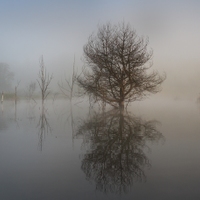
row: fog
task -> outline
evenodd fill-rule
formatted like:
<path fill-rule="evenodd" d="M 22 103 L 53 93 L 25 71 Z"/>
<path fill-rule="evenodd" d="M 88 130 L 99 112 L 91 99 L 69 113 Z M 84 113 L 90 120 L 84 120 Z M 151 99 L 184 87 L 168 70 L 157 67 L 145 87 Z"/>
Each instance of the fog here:
<path fill-rule="evenodd" d="M 57 83 L 61 78 L 70 76 L 72 69 L 74 57 L 75 55 L 75 66 L 79 71 L 84 64 L 82 60 L 83 54 L 83 47 L 87 42 L 88 37 L 97 30 L 99 24 L 103 24 L 107 22 L 116 23 L 123 21 L 130 24 L 136 31 L 139 36 L 149 37 L 149 48 L 153 48 L 153 69 L 158 70 L 161 74 L 165 72 L 168 77 L 162 86 L 162 92 L 157 95 L 177 99 L 190 99 L 194 100 L 198 97 L 200 90 L 199 68 L 200 62 L 199 50 L 200 44 L 200 31 L 199 24 L 200 14 L 199 10 L 200 6 L 200 1 L 191 0 L 193 1 L 170 0 L 165 2 L 155 0 L 151 1 L 127 0 L 121 1 L 117 0 L 90 1 L 70 0 L 66 1 L 60 0 L 29 1 L 21 0 L 15 2 L 10 0 L 2 0 L 0 10 L 0 62 L 7 63 L 10 67 L 10 71 L 15 73 L 14 85 L 21 80 L 19 89 L 23 90 L 31 81 L 35 81 L 38 77 L 39 65 L 39 59 L 43 54 L 45 66 L 50 74 L 52 73 L 54 78 L 51 87 L 56 89 Z"/>

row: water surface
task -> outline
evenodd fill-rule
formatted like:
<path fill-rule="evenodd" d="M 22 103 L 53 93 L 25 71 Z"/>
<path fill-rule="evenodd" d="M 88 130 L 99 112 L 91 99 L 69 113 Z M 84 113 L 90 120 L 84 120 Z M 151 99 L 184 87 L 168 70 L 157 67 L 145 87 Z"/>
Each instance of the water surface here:
<path fill-rule="evenodd" d="M 200 108 L 195 102 L 164 100 L 159 99 L 133 103 L 128 107 L 129 112 L 122 115 L 116 111 L 111 111 L 107 107 L 107 112 L 103 113 L 98 108 L 90 109 L 87 101 L 71 106 L 69 102 L 64 100 L 48 101 L 43 109 L 39 101 L 37 104 L 21 101 L 15 106 L 13 102 L 5 102 L 1 105 L 0 122 L 0 199 L 10 200 L 45 199 L 51 200 L 62 199 L 151 199 L 200 199 L 199 187 L 200 183 L 200 158 L 199 154 L 200 150 Z"/>

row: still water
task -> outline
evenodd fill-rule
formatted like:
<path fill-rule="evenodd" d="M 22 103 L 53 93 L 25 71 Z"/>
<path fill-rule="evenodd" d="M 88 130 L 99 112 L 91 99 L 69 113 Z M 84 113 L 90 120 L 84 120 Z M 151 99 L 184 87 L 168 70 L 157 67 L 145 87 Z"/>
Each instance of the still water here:
<path fill-rule="evenodd" d="M 0 111 L 0 199 L 5 200 L 54 200 L 115 199 L 131 199 L 144 200 L 148 199 L 159 200 L 179 199 L 184 200 L 200 200 L 200 106 L 193 101 L 179 101 L 156 99 L 141 102 L 136 102 L 131 104 L 128 109 L 128 113 L 121 114 L 108 108 L 104 113 L 96 107 L 91 110 L 87 101 L 79 103 L 74 101 L 71 106 L 69 102 L 64 100 L 48 101 L 42 109 L 40 102 L 34 103 L 19 101 L 16 107 L 13 102 L 4 102 Z"/>

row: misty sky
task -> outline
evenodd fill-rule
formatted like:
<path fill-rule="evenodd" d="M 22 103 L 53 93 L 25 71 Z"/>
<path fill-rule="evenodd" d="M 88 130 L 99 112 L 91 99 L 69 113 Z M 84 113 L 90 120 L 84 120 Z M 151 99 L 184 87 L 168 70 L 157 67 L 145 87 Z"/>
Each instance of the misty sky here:
<path fill-rule="evenodd" d="M 182 96 L 196 98 L 200 92 L 200 55 L 199 51 L 200 47 L 200 1 L 196 0 L 170 0 L 166 1 L 152 0 L 83 0 L 17 0 L 0 0 L 0 61 L 9 64 L 10 68 L 15 74 L 15 83 L 20 80 L 23 86 L 36 79 L 39 69 L 39 59 L 42 54 L 44 58 L 45 65 L 49 72 L 54 74 L 54 83 L 62 77 L 66 72 L 66 76 L 70 76 L 74 54 L 76 59 L 76 67 L 81 69 L 83 65 L 81 58 L 83 54 L 83 45 L 87 43 L 87 39 L 91 33 L 96 31 L 98 24 L 103 24 L 107 22 L 116 23 L 124 21 L 134 27 L 139 36 L 149 36 L 149 47 L 153 49 L 154 53 L 153 60 L 153 68 L 158 70 L 161 73 L 166 72 L 168 78 L 163 85 L 162 95 L 167 94 L 176 97 Z"/>

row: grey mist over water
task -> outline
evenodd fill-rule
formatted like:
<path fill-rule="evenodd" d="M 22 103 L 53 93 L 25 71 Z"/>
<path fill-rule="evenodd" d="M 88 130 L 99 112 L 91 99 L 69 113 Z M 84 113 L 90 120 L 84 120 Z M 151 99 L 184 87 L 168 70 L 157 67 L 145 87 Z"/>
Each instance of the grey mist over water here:
<path fill-rule="evenodd" d="M 67 100 L 49 100 L 44 103 L 46 107 L 42 108 L 40 103 L 29 103 L 23 100 L 19 101 L 16 108 L 12 101 L 4 102 L 1 108 L 0 119 L 0 156 L 1 160 L 0 171 L 0 199 L 53 199 L 135 199 L 198 199 L 200 195 L 198 187 L 200 183 L 199 165 L 200 167 L 199 151 L 200 109 L 199 105 L 191 101 L 175 101 L 152 98 L 141 102 L 132 103 L 128 109 L 128 113 L 121 114 L 116 110 L 107 107 L 106 112 L 102 112 L 97 106 L 90 108 L 87 99 L 77 104 L 78 100 L 74 99 L 71 105 Z"/>

